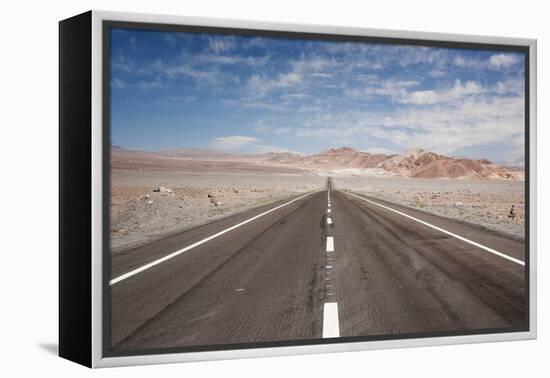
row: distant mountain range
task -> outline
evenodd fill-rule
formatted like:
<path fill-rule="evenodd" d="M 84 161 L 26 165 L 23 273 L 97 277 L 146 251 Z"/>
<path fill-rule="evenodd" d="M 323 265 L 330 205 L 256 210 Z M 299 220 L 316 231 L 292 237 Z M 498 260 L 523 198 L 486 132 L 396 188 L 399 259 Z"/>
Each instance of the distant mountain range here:
<path fill-rule="evenodd" d="M 510 165 L 508 165 L 505 167 L 513 171 L 523 171 L 525 168 L 525 160 L 524 158 L 520 158 L 516 160 Z"/>
<path fill-rule="evenodd" d="M 115 143 L 111 143 L 111 149 L 116 150 L 122 150 L 123 148 L 119 145 Z"/>
<path fill-rule="evenodd" d="M 380 154 L 358 151 L 349 147 L 327 149 L 317 154 L 306 156 L 288 152 L 272 152 L 254 155 L 242 155 L 223 152 L 214 150 L 185 148 L 147 153 L 166 157 L 199 160 L 237 160 L 252 163 L 282 165 L 306 170 L 328 172 L 361 170 L 362 172 L 369 171 L 396 176 L 420 178 L 477 179 L 495 179 L 518 180 L 524 179 L 523 164 L 522 160 L 510 166 L 502 166 L 485 159 L 474 159 L 451 157 L 420 149 L 412 149 L 400 155 Z M 112 145 L 113 150 L 122 150 L 120 146 Z"/>
<path fill-rule="evenodd" d="M 485 159 L 473 159 L 449 157 L 420 149 L 412 149 L 399 155 L 374 154 L 355 150 L 349 147 L 342 147 L 325 150 L 318 154 L 306 156 L 285 153 L 282 157 L 275 153 L 271 160 L 305 168 L 330 169 L 360 168 L 367 169 L 380 169 L 399 176 L 422 178 L 483 179 L 523 179 L 523 174 L 517 165 L 514 170 L 493 163 Z"/>

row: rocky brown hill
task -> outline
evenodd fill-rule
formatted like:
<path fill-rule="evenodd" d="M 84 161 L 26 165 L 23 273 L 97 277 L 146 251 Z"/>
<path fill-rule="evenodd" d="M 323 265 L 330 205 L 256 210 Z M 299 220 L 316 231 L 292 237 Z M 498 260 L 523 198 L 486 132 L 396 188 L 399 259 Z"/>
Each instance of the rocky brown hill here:
<path fill-rule="evenodd" d="M 293 162 L 298 160 L 303 156 L 301 155 L 296 153 L 286 152 L 269 152 L 271 153 L 266 153 L 258 155 L 254 155 L 255 158 L 262 158 L 273 162 L 288 163 Z"/>
<path fill-rule="evenodd" d="M 357 151 L 349 147 L 342 147 L 340 148 L 333 148 L 325 150 L 320 153 L 295 159 L 292 163 L 306 167 L 323 168 L 328 169 L 351 168 L 375 168 L 382 162 L 388 158 L 388 155 L 378 154 L 373 154 L 366 152 Z"/>
<path fill-rule="evenodd" d="M 397 155 L 389 158 L 380 164 L 380 167 L 386 170 L 403 176 L 423 178 L 442 178 L 465 179 L 522 179 L 523 175 L 517 171 L 512 171 L 504 167 L 495 164 L 488 160 L 484 159 L 475 160 L 471 159 L 450 157 L 419 149 L 412 149 L 401 155 Z"/>
<path fill-rule="evenodd" d="M 514 170 L 495 164 L 488 160 L 484 159 L 477 160 L 473 159 L 451 157 L 420 149 L 412 149 L 402 154 L 398 155 L 373 154 L 355 150 L 349 147 L 327 149 L 318 154 L 302 157 L 293 157 L 283 162 L 307 169 L 310 168 L 323 169 L 366 168 L 381 169 L 399 176 L 422 178 L 476 179 L 503 179 L 520 180 L 524 177 L 522 170 Z"/>

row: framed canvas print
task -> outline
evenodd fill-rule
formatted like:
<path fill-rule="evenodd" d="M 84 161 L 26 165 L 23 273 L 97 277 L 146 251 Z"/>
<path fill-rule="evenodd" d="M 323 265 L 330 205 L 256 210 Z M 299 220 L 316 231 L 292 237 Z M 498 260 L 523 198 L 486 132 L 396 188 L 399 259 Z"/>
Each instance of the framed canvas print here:
<path fill-rule="evenodd" d="M 439 34 L 91 11 L 60 22 L 60 355 L 87 366 L 97 367 L 264 356 L 527 339 L 536 338 L 536 150 L 536 41 L 527 39 Z"/>

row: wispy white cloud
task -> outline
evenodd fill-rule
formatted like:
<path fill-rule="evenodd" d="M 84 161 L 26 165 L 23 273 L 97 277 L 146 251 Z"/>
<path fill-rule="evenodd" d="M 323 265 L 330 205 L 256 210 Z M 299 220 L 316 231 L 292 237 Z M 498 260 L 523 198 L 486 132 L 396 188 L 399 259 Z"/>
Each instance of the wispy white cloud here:
<path fill-rule="evenodd" d="M 227 136 L 221 137 L 216 138 L 210 142 L 209 146 L 214 149 L 231 150 L 237 150 L 251 145 L 260 142 L 258 138 L 247 136 Z"/>
<path fill-rule="evenodd" d="M 236 46 L 236 38 L 233 36 L 216 36 L 214 37 L 208 36 L 208 49 L 214 53 L 217 54 L 233 50 Z"/>
<path fill-rule="evenodd" d="M 177 42 L 177 38 L 171 33 L 166 33 L 164 36 L 164 41 L 170 45 L 172 45 L 172 46 Z"/>
<path fill-rule="evenodd" d="M 324 72 L 315 72 L 311 74 L 312 77 L 317 78 L 333 78 L 334 76 L 333 74 Z"/>
<path fill-rule="evenodd" d="M 192 63 L 188 62 L 184 62 L 173 64 L 167 63 L 161 59 L 157 59 L 151 66 L 155 71 L 168 77 L 173 78 L 180 75 L 186 76 L 198 80 L 203 80 L 212 82 L 216 80 L 218 73 L 214 71 L 210 71 L 198 69 Z"/>
<path fill-rule="evenodd" d="M 420 147 L 442 153 L 451 155 L 463 149 L 481 145 L 513 144 L 506 153 L 510 161 L 522 156 L 524 115 L 524 100 L 521 92 L 511 96 L 492 95 L 495 87 L 483 87 L 479 84 L 456 83 L 453 87 L 440 93 L 431 93 L 423 98 L 416 93 L 409 98 L 415 101 L 393 111 L 382 111 L 356 110 L 325 113 L 308 113 L 302 116 L 302 127 L 294 128 L 294 135 L 300 138 L 336 141 L 338 143 L 377 140 L 381 145 L 396 146 L 388 149 L 396 152 L 415 147 Z"/>
<path fill-rule="evenodd" d="M 254 131 L 258 133 L 264 134 L 281 135 L 290 133 L 293 129 L 291 127 L 273 126 L 267 125 L 265 121 L 264 120 L 260 120 L 254 128 Z"/>
<path fill-rule="evenodd" d="M 343 94 L 347 96 L 366 99 L 371 96 L 382 96 L 392 100 L 396 101 L 404 97 L 408 94 L 410 89 L 419 85 L 419 81 L 415 80 L 387 79 L 383 80 L 369 79 L 366 85 L 347 87 L 343 88 Z"/>
<path fill-rule="evenodd" d="M 458 78 L 453 87 L 445 90 L 424 90 L 409 92 L 402 92 L 398 101 L 407 104 L 428 105 L 446 102 L 457 101 L 467 96 L 480 94 L 483 89 L 477 82 L 469 81 L 463 84 Z"/>
<path fill-rule="evenodd" d="M 281 153 L 288 152 L 302 155 L 301 154 L 300 152 L 293 151 L 283 147 L 273 145 L 263 144 L 258 144 L 253 146 L 249 153 L 255 154 L 272 153 Z"/>
<path fill-rule="evenodd" d="M 114 89 L 123 89 L 127 87 L 127 85 L 125 81 L 119 78 L 113 78 L 111 81 L 111 87 Z"/>
<path fill-rule="evenodd" d="M 301 74 L 294 72 L 287 73 L 281 73 L 276 77 L 272 79 L 256 74 L 252 75 L 248 80 L 248 87 L 251 95 L 264 96 L 275 90 L 292 87 L 302 82 L 303 77 Z"/>
<path fill-rule="evenodd" d="M 381 120 L 380 126 L 373 131 L 373 135 L 379 138 L 388 140 L 406 148 L 419 146 L 443 153 L 452 153 L 463 148 L 478 145 L 506 142 L 523 129 L 523 102 L 519 99 L 496 99 L 488 101 L 470 100 L 456 106 L 438 106 L 430 108 L 424 108 L 410 109 Z"/>
<path fill-rule="evenodd" d="M 280 96 L 283 98 L 292 101 L 292 100 L 296 100 L 305 99 L 311 96 L 309 94 L 301 93 L 290 93 L 288 94 L 284 94 Z"/>
<path fill-rule="evenodd" d="M 492 55 L 489 59 L 489 66 L 493 68 L 498 69 L 505 67 L 509 67 L 517 63 L 521 60 L 520 56 L 516 54 L 512 55 L 513 54 L 504 54 L 500 53 L 502 54 L 498 54 Z"/>
<path fill-rule="evenodd" d="M 274 145 L 266 144 L 257 138 L 249 136 L 227 136 L 225 137 L 219 137 L 214 139 L 209 143 L 209 147 L 213 149 L 222 150 L 235 153 L 255 154 L 259 154 L 271 152 L 293 152 L 286 148 Z"/>
<path fill-rule="evenodd" d="M 205 52 L 207 53 L 202 53 L 195 56 L 194 60 L 201 64 L 224 65 L 246 65 L 252 68 L 259 68 L 265 66 L 269 61 L 271 54 L 267 54 L 263 56 L 246 56 L 235 54 L 223 53 L 219 53 Z"/>
<path fill-rule="evenodd" d="M 273 101 L 265 100 L 261 100 L 253 96 L 252 96 L 235 99 L 233 98 L 230 99 L 226 98 L 220 100 L 221 104 L 227 108 L 233 109 L 254 109 L 267 110 L 273 112 L 280 112 L 285 111 L 285 107 L 281 104 Z"/>
<path fill-rule="evenodd" d="M 179 106 L 189 104 L 195 102 L 198 98 L 198 96 L 190 95 L 177 95 L 175 96 L 161 96 L 156 102 L 157 104 L 165 106 Z"/>
<path fill-rule="evenodd" d="M 209 86 L 216 91 L 224 89 L 226 85 L 234 85 L 240 83 L 240 77 L 233 73 L 223 70 L 219 67 L 213 67 L 207 68 L 201 65 L 199 61 L 190 59 L 182 60 L 174 62 L 167 62 L 161 59 L 158 59 L 151 64 L 151 68 L 155 74 L 164 77 L 166 81 L 181 78 L 185 78 L 194 80 L 197 86 Z"/>
<path fill-rule="evenodd" d="M 158 77 L 157 78 L 150 80 L 144 80 L 140 81 L 137 83 L 137 87 L 142 90 L 157 89 L 167 88 L 169 84 Z"/>
<path fill-rule="evenodd" d="M 303 78 L 304 77 L 300 74 L 295 72 L 289 72 L 291 73 L 280 74 L 277 81 L 275 82 L 275 86 L 280 87 L 291 87 L 301 82 Z"/>
<path fill-rule="evenodd" d="M 398 154 L 398 151 L 393 150 L 391 149 L 378 147 L 374 147 L 372 148 L 368 148 L 361 151 L 366 152 L 373 154 L 384 154 L 389 155 Z"/>
<path fill-rule="evenodd" d="M 497 53 L 499 54 L 494 54 L 487 58 L 470 58 L 458 55 L 452 60 L 452 64 L 458 67 L 477 70 L 497 70 L 506 69 L 522 62 L 522 56 L 516 53 Z"/>

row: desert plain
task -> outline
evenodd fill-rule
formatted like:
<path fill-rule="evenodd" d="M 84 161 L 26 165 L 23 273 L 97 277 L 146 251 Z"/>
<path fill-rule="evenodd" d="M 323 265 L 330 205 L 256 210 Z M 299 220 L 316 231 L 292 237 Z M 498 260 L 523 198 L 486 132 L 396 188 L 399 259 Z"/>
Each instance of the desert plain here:
<path fill-rule="evenodd" d="M 398 156 L 371 155 L 348 148 L 332 149 L 307 157 L 286 153 L 271 153 L 259 155 L 236 155 L 206 150 L 185 149 L 157 152 L 136 151 L 113 148 L 111 152 L 110 219 L 111 252 L 116 253 L 138 247 L 177 233 L 259 206 L 291 198 L 310 191 L 323 190 L 327 177 L 332 177 L 334 189 L 354 192 L 469 223 L 523 240 L 525 225 L 525 188 L 522 169 L 501 167 L 489 162 L 449 158 L 419 150 L 413 150 Z"/>

